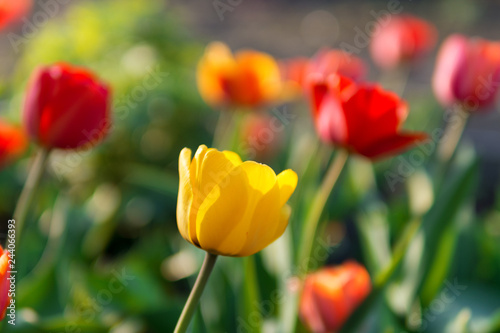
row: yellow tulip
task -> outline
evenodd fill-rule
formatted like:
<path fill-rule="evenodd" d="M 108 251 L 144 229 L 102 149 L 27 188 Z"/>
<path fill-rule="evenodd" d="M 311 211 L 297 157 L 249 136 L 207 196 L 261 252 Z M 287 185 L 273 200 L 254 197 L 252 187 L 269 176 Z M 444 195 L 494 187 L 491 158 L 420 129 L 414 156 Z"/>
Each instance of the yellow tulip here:
<path fill-rule="evenodd" d="M 282 235 L 287 227 L 291 209 L 286 203 L 296 188 L 297 176 L 293 170 L 286 170 L 278 175 L 268 166 L 251 161 L 242 162 L 238 154 L 228 151 L 221 151 L 201 145 L 192 160 L 190 149 L 185 148 L 181 151 L 179 159 L 179 170 L 180 178 L 177 208 L 177 224 L 183 238 L 200 248 L 212 254 L 238 257 L 251 255 L 262 250 Z"/>
<path fill-rule="evenodd" d="M 243 107 L 252 108 L 275 102 L 281 98 L 282 90 L 281 76 L 278 64 L 273 57 L 265 53 L 249 50 L 240 51 L 233 55 L 230 49 L 224 44 L 220 42 L 213 42 L 207 46 L 205 52 L 198 65 L 197 72 L 197 81 L 199 90 L 202 97 L 207 103 L 214 107 Z"/>

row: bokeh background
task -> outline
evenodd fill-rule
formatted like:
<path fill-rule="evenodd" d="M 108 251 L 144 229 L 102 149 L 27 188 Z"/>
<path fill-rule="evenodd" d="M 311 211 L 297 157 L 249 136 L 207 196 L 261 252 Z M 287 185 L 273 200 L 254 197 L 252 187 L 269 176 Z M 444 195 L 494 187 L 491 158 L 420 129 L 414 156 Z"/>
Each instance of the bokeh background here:
<path fill-rule="evenodd" d="M 341 42 L 353 43 L 356 28 L 374 20 L 370 12 L 387 9 L 387 1 L 235 1 L 220 17 L 211 0 L 181 1 L 140 0 L 58 1 L 39 0 L 27 19 L 0 36 L 0 116 L 19 122 L 26 82 L 36 65 L 65 61 L 91 68 L 113 87 L 114 126 L 105 143 L 90 152 L 54 153 L 27 227 L 23 247 L 18 249 L 17 326 L 3 324 L 2 332 L 101 332 L 128 333 L 172 331 L 203 259 L 203 253 L 179 237 L 175 219 L 177 188 L 177 156 L 183 147 L 194 149 L 200 144 L 210 144 L 219 114 L 202 101 L 196 88 L 195 69 L 207 43 L 214 40 L 224 41 L 234 50 L 249 48 L 267 52 L 279 59 L 314 55 L 321 47 L 338 47 Z M 329 249 L 329 265 L 353 258 L 373 270 L 388 257 L 387 250 L 411 218 L 416 205 L 429 205 L 442 200 L 425 218 L 436 223 L 429 233 L 441 238 L 432 257 L 434 267 L 428 275 L 426 302 L 414 300 L 420 268 L 411 264 L 422 250 L 416 240 L 391 286 L 385 301 L 372 310 L 370 332 L 500 332 L 500 112 L 496 111 L 473 116 L 466 129 L 456 169 L 444 178 L 451 183 L 445 194 L 434 198 L 425 163 L 415 166 L 411 175 L 392 190 L 386 180 L 387 171 L 398 170 L 411 153 L 373 165 L 360 158 L 351 159 L 329 201 L 326 215 L 330 221 L 322 234 Z M 248 262 L 233 258 L 222 258 L 213 274 L 192 327 L 192 332 L 253 332 L 244 326 L 255 306 L 246 294 L 242 265 L 250 265 L 258 274 L 258 299 L 264 300 L 283 285 L 293 291 L 293 279 L 283 279 L 281 271 L 292 268 L 280 242 Z M 450 0 L 434 1 L 403 1 L 404 12 L 421 16 L 437 26 L 440 40 L 455 32 L 496 40 L 500 39 L 500 4 L 495 1 Z M 434 98 L 430 84 L 437 48 L 412 69 L 404 91 L 395 75 L 381 72 L 371 61 L 366 47 L 358 55 L 370 64 L 369 79 L 397 91 L 408 101 L 411 111 L 406 128 L 429 131 L 444 126 L 443 109 Z M 302 160 L 310 155 L 309 149 L 316 140 L 306 101 L 281 106 L 296 115 L 276 140 L 281 142 L 277 151 L 261 159 L 278 171 L 286 167 L 303 170 Z M 0 232 L 4 236 L 34 149 L 19 162 L 0 172 Z M 299 231 L 301 218 L 328 162 L 327 156 L 309 170 L 291 201 L 295 212 L 289 229 Z M 432 309 L 447 283 L 467 286 L 453 301 Z M 265 332 L 276 332 L 274 323 L 282 305 L 277 302 L 262 311 Z M 50 19 L 37 22 L 36 13 L 45 13 Z M 323 157 L 332 148 L 320 147 Z"/>

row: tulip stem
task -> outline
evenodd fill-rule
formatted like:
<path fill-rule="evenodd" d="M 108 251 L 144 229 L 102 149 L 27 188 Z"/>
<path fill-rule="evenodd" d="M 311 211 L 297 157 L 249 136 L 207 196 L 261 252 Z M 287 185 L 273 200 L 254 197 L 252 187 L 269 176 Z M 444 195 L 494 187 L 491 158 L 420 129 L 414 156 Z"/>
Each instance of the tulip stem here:
<path fill-rule="evenodd" d="M 383 293 L 387 285 L 391 280 L 396 270 L 399 266 L 405 255 L 412 241 L 422 225 L 422 217 L 415 217 L 406 227 L 401 237 L 397 242 L 394 248 L 391 260 L 382 270 L 375 275 L 374 280 L 373 288 L 370 294 L 348 319 L 344 324 L 340 332 L 345 333 L 358 332 L 360 327 L 364 322 L 366 317 Z"/>
<path fill-rule="evenodd" d="M 40 148 L 38 151 L 33 164 L 31 168 L 13 214 L 13 217 L 16 222 L 16 241 L 19 242 L 27 216 L 30 207 L 32 203 L 45 168 L 50 153 L 50 149 Z"/>
<path fill-rule="evenodd" d="M 204 289 L 218 257 L 217 255 L 213 254 L 207 252 L 201 269 L 199 274 L 188 299 L 185 305 L 181 315 L 177 323 L 174 333 L 182 333 L 186 332 Z"/>
<path fill-rule="evenodd" d="M 313 200 L 311 209 L 310 209 L 305 222 L 303 236 L 301 244 L 302 246 L 299 255 L 299 267 L 305 267 L 302 273 L 306 274 L 309 269 L 304 263 L 306 263 L 310 257 L 314 246 L 314 241 L 323 211 L 331 192 L 339 177 L 342 170 L 345 165 L 349 155 L 347 150 L 342 149 L 338 151 L 327 172 L 320 187 Z"/>
<path fill-rule="evenodd" d="M 446 127 L 444 136 L 439 147 L 439 151 L 438 151 L 440 162 L 446 163 L 450 162 L 456 150 L 464 131 L 469 117 L 469 113 L 465 112 L 461 107 L 451 119 L 457 119 Z"/>

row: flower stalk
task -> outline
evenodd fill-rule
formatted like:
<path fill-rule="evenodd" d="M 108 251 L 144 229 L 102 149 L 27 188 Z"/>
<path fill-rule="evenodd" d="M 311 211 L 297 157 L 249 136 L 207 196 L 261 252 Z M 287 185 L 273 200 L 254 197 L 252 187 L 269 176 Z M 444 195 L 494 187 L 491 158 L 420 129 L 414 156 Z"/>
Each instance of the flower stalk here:
<path fill-rule="evenodd" d="M 311 208 L 304 224 L 305 228 L 301 244 L 302 246 L 299 255 L 299 265 L 304 262 L 307 261 L 310 256 L 314 246 L 314 240 L 324 208 L 332 190 L 338 179 L 345 165 L 349 155 L 348 150 L 342 149 L 337 153 L 326 174 L 322 184 L 315 196 Z"/>
<path fill-rule="evenodd" d="M 13 217 L 16 222 L 16 241 L 19 242 L 29 209 L 32 203 L 38 187 L 50 154 L 50 150 L 45 148 L 40 148 L 38 151 L 28 176 L 14 211 Z"/>
<path fill-rule="evenodd" d="M 201 269 L 199 274 L 188 299 L 185 305 L 181 315 L 177 323 L 174 333 L 182 333 L 186 332 L 198 304 L 201 296 L 218 257 L 217 255 L 207 252 Z"/>

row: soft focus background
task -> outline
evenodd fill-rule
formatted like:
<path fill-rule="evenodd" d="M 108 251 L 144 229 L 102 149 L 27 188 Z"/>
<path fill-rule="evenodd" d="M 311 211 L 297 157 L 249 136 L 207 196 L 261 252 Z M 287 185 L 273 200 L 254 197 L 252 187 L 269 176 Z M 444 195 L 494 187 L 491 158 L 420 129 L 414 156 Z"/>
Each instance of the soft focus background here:
<path fill-rule="evenodd" d="M 353 43 L 356 31 L 375 19 L 369 12 L 387 9 L 387 1 L 235 1 L 220 17 L 211 0 L 184 1 L 136 0 L 63 1 L 40 0 L 27 19 L 0 36 L 0 116 L 19 122 L 24 91 L 30 73 L 37 65 L 65 61 L 91 68 L 114 88 L 114 127 L 106 142 L 91 152 L 55 153 L 24 236 L 24 246 L 18 249 L 17 326 L 3 325 L 4 332 L 111 332 L 115 333 L 172 332 L 204 256 L 202 251 L 184 241 L 178 233 L 175 218 L 177 190 L 177 157 L 183 147 L 194 149 L 200 144 L 210 145 L 218 117 L 198 96 L 195 77 L 196 66 L 206 44 L 214 39 L 226 42 L 233 50 L 250 48 L 268 52 L 279 59 L 313 55 L 322 47 L 337 47 L 342 42 Z M 329 265 L 353 258 L 375 271 L 388 259 L 390 247 L 411 218 L 440 200 L 425 217 L 433 227 L 420 237 L 431 235 L 440 240 L 428 259 L 430 268 L 422 279 L 422 241 L 415 239 L 385 297 L 370 315 L 370 332 L 500 332 L 500 111 L 474 115 L 466 130 L 454 170 L 443 177 L 446 191 L 435 199 L 426 162 L 429 156 L 422 153 L 422 163 L 407 164 L 411 153 L 373 165 L 361 158 L 353 157 L 330 199 L 325 216 L 330 220 L 320 239 L 329 250 Z M 192 327 L 192 332 L 255 332 L 248 327 L 256 308 L 264 319 L 264 332 L 275 332 L 273 324 L 283 304 L 268 300 L 273 291 L 286 287 L 293 293 L 295 280 L 281 272 L 294 269 L 283 247 L 294 242 L 304 212 L 327 164 L 331 147 L 319 148 L 323 161 L 309 167 L 291 201 L 294 212 L 289 229 L 295 231 L 250 261 L 222 257 L 211 278 Z M 450 0 L 434 1 L 402 1 L 403 10 L 430 20 L 438 28 L 440 41 L 454 32 L 500 40 L 500 4 L 495 1 Z M 384 73 L 372 64 L 367 47 L 358 54 L 370 65 L 369 78 L 403 95 L 412 109 L 406 127 L 429 132 L 444 125 L 443 109 L 434 98 L 430 84 L 437 48 L 412 69 L 404 92 L 395 74 Z M 300 174 L 316 140 L 306 101 L 276 107 L 295 116 L 277 136 L 274 153 L 258 157 L 278 171 L 289 166 Z M 27 154 L 20 162 L 0 172 L 0 234 L 4 234 L 26 175 L 31 155 Z M 249 292 L 242 271 L 256 270 L 259 290 Z M 409 166 L 408 176 L 393 188 L 386 175 Z M 442 300 L 443 289 L 461 286 L 452 301 Z M 37 13 L 45 13 L 49 20 L 34 19 Z"/>

